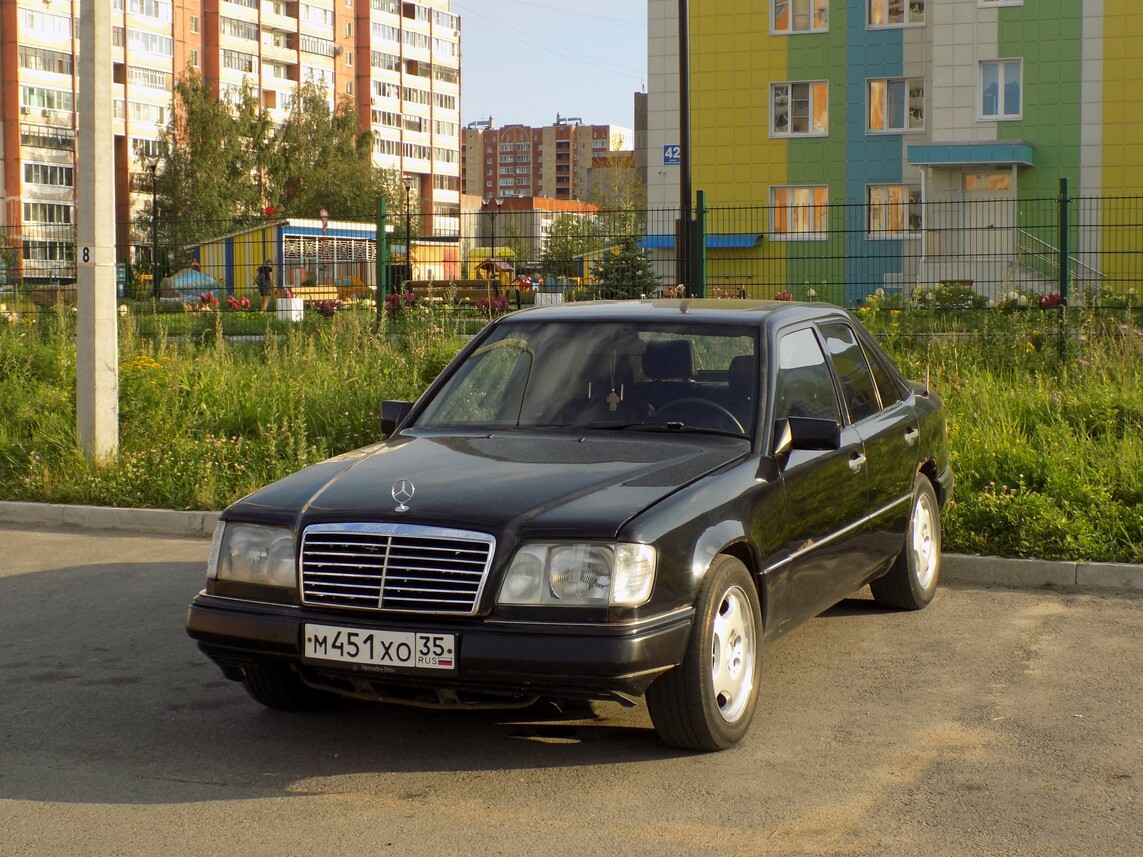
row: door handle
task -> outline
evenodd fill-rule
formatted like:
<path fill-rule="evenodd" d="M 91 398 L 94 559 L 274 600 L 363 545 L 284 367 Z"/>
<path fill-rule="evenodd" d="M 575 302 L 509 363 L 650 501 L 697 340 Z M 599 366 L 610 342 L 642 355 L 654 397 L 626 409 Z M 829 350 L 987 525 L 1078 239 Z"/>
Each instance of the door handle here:
<path fill-rule="evenodd" d="M 919 437 L 919 429 L 912 427 L 904 433 L 904 439 L 907 445 L 913 445 Z"/>
<path fill-rule="evenodd" d="M 866 455 L 859 453 L 855 453 L 849 461 L 849 467 L 853 473 L 859 473 L 866 461 Z"/>

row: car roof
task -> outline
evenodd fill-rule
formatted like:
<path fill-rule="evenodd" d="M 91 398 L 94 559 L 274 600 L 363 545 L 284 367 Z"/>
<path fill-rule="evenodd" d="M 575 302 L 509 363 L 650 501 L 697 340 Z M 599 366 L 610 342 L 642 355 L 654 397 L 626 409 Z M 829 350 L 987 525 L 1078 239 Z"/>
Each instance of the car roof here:
<path fill-rule="evenodd" d="M 576 321 L 602 322 L 606 321 L 657 322 L 685 321 L 697 325 L 749 324 L 773 328 L 788 323 L 810 319 L 833 318 L 850 318 L 849 313 L 831 304 L 767 300 L 715 299 L 647 299 L 641 300 L 568 302 L 559 304 L 523 309 L 501 319 L 501 323 Z"/>

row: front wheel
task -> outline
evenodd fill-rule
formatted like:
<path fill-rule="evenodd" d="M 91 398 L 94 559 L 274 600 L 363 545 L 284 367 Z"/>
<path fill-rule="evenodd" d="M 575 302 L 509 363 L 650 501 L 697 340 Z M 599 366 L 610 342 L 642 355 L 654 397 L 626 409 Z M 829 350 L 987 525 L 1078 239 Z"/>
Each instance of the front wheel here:
<path fill-rule="evenodd" d="M 915 480 L 913 501 L 904 546 L 888 574 L 870 583 L 875 602 L 880 606 L 908 610 L 922 609 L 931 602 L 936 592 L 941 558 L 941 529 L 938 500 L 932 485 L 925 475 L 918 475 Z"/>
<path fill-rule="evenodd" d="M 659 737 L 668 745 L 684 749 L 708 751 L 722 750 L 734 746 L 746 735 L 755 711 L 761 676 L 761 635 L 762 623 L 756 586 L 744 564 L 734 557 L 724 555 L 717 558 L 708 571 L 698 597 L 694 622 L 683 661 L 655 681 L 648 689 L 646 697 L 649 713 Z"/>

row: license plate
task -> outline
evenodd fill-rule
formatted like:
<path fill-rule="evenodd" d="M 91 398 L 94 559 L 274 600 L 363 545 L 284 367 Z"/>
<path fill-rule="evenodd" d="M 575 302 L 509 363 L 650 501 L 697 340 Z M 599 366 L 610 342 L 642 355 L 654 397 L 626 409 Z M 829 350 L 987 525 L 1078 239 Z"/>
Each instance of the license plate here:
<path fill-rule="evenodd" d="M 455 636 L 451 634 L 365 630 L 313 624 L 306 624 L 304 630 L 304 656 L 309 659 L 323 660 L 393 668 L 451 670 L 455 668 Z"/>

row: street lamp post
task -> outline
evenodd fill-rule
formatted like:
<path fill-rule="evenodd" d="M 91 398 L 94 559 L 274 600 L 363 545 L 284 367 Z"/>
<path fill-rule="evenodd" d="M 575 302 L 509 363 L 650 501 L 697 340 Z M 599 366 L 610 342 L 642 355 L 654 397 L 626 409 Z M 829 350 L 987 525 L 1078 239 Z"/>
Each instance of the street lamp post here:
<path fill-rule="evenodd" d="M 157 208 L 156 180 L 157 176 L 158 158 L 153 158 L 148 161 L 148 167 L 151 177 L 151 215 L 152 219 L 151 230 L 151 249 L 152 297 L 157 300 L 160 296 L 158 272 Z"/>
<path fill-rule="evenodd" d="M 503 204 L 503 199 L 490 198 L 484 201 L 489 210 L 491 224 L 490 235 L 489 263 L 490 273 L 495 283 L 495 292 L 499 294 L 499 279 L 498 274 L 495 268 L 495 256 L 496 216 L 497 212 Z"/>
<path fill-rule="evenodd" d="M 405 190 L 405 210 L 406 264 L 406 281 L 412 280 L 412 246 L 411 223 L 411 194 L 415 180 L 410 176 L 406 176 L 403 181 Z"/>

